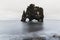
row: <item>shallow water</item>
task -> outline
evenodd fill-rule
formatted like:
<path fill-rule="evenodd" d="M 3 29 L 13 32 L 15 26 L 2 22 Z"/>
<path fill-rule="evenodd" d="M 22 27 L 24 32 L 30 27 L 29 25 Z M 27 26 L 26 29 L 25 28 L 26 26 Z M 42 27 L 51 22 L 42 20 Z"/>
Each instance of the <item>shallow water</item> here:
<path fill-rule="evenodd" d="M 0 22 L 0 40 L 23 40 L 25 38 L 29 38 L 34 37 L 32 38 L 37 37 L 43 36 L 46 37 L 46 40 L 59 40 L 59 38 L 55 37 L 57 38 L 53 38 L 52 35 L 56 34 L 60 35 L 60 21 L 58 20 L 44 20 L 43 24 L 42 22 L 34 22 L 36 21 L 32 22 L 29 22 L 25 23 L 27 22 L 22 22 L 19 20 L 4 20 L 6 21 L 2 20 Z"/>

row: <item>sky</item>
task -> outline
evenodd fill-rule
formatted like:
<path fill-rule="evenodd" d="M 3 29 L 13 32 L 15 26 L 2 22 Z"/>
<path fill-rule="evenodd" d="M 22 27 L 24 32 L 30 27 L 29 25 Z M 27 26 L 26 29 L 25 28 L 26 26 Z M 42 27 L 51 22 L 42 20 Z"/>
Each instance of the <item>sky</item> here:
<path fill-rule="evenodd" d="M 56 19 L 60 20 L 60 7 L 59 3 L 60 5 L 60 0 L 0 0 L 0 20 L 20 20 L 21 16 L 23 12 L 24 9 L 25 11 L 28 5 L 29 7 L 29 3 L 30 5 L 31 3 L 36 5 L 37 6 L 42 7 L 44 11 L 44 18 L 47 19 Z"/>

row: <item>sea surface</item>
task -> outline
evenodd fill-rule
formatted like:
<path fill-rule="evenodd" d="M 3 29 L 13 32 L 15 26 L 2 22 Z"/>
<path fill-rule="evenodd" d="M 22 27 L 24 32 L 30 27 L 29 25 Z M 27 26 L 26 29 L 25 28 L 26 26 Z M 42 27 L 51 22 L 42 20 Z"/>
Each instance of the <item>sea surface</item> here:
<path fill-rule="evenodd" d="M 43 36 L 46 37 L 46 40 L 60 40 L 58 37 L 54 38 L 51 36 L 55 35 L 53 34 L 60 35 L 60 20 L 53 20 L 47 19 L 42 22 L 39 22 L 34 20 L 31 22 L 22 22 L 19 20 L 0 20 L 0 40 L 23 40 L 25 38 L 30 38 L 33 37 L 31 38 Z"/>

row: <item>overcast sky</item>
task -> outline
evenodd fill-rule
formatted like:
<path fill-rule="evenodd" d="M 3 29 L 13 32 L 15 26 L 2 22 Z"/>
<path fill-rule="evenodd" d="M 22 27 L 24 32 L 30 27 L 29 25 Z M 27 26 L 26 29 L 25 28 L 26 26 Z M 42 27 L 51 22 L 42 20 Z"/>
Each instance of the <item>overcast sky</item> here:
<path fill-rule="evenodd" d="M 60 21 L 60 0 L 0 0 L 0 20 L 11 20 L 15 19 L 18 20 L 16 19 L 20 20 L 22 12 L 24 11 L 22 10 L 26 10 L 27 6 L 32 3 L 36 5 L 37 6 L 42 7 L 44 10 L 44 15 L 46 19 L 59 19 Z"/>

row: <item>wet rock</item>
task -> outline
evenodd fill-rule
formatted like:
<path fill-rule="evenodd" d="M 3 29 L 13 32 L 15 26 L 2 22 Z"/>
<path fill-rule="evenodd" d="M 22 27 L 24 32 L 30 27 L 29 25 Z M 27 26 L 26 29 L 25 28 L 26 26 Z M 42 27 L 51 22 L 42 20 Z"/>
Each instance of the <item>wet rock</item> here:
<path fill-rule="evenodd" d="M 58 38 L 60 38 L 60 35 L 54 34 L 53 37 Z"/>
<path fill-rule="evenodd" d="M 34 38 L 26 38 L 22 40 L 46 40 L 46 38 L 44 37 L 36 37 Z"/>

